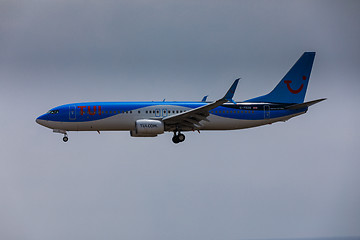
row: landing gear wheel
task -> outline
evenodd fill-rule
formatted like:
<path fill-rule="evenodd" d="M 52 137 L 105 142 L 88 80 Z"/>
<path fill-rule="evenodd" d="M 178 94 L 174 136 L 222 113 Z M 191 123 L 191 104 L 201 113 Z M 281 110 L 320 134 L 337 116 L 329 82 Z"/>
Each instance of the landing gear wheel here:
<path fill-rule="evenodd" d="M 178 131 L 179 132 L 175 131 L 174 130 L 174 135 L 172 139 L 172 141 L 176 144 L 184 141 L 185 139 L 185 135 L 183 134 Z"/>
<path fill-rule="evenodd" d="M 185 135 L 180 133 L 180 134 L 177 135 L 177 137 L 179 141 L 179 142 L 183 142 L 185 139 Z"/>
<path fill-rule="evenodd" d="M 63 139 L 64 142 L 67 142 L 68 141 L 68 137 L 66 136 L 64 136 Z"/>
<path fill-rule="evenodd" d="M 180 141 L 177 135 L 174 135 L 172 139 L 173 143 L 175 143 L 176 144 L 180 142 Z"/>

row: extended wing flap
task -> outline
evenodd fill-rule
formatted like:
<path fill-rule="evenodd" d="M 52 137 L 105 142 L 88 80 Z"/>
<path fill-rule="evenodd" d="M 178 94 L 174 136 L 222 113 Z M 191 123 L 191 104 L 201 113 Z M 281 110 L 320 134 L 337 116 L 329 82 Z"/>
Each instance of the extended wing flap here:
<path fill-rule="evenodd" d="M 198 123 L 194 124 L 194 123 L 188 121 L 188 119 L 186 119 L 182 121 L 181 125 L 191 128 L 194 128 L 195 125 L 195 127 L 202 126 Z"/>
<path fill-rule="evenodd" d="M 203 119 L 199 119 L 199 120 L 195 118 L 196 119 L 192 118 L 187 118 L 184 120 L 191 123 L 192 124 L 196 124 L 194 125 L 199 124 L 199 122 Z"/>

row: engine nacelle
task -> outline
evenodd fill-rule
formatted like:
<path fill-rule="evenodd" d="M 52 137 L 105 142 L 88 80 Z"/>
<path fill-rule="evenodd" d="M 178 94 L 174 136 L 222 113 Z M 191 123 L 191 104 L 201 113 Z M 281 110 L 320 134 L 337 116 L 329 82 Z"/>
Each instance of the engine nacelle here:
<path fill-rule="evenodd" d="M 164 124 L 162 121 L 149 119 L 140 119 L 142 120 L 137 120 L 135 123 L 135 130 L 130 131 L 130 135 L 133 137 L 154 137 L 160 134 L 164 133 Z"/>

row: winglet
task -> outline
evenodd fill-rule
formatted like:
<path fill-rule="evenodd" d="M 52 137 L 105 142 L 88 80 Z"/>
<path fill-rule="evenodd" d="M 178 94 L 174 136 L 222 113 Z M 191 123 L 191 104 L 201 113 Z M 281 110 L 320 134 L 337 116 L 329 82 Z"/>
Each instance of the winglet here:
<path fill-rule="evenodd" d="M 202 102 L 206 102 L 208 95 L 207 95 L 203 97 Z"/>
<path fill-rule="evenodd" d="M 233 100 L 234 99 L 232 99 L 235 92 L 237 86 L 240 79 L 239 77 L 238 79 L 236 79 L 230 88 L 227 92 L 225 96 L 222 98 L 228 101 L 232 102 L 236 104 Z"/>

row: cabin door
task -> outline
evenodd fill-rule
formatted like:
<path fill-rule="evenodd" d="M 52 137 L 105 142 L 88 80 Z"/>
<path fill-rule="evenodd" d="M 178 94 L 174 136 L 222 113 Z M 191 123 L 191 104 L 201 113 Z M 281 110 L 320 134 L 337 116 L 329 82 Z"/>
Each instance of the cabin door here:
<path fill-rule="evenodd" d="M 70 107 L 69 105 L 69 120 L 76 120 L 76 107 L 75 105 L 71 105 Z"/>
<path fill-rule="evenodd" d="M 265 105 L 264 108 L 264 119 L 269 119 L 270 117 L 270 106 L 269 105 Z"/>

